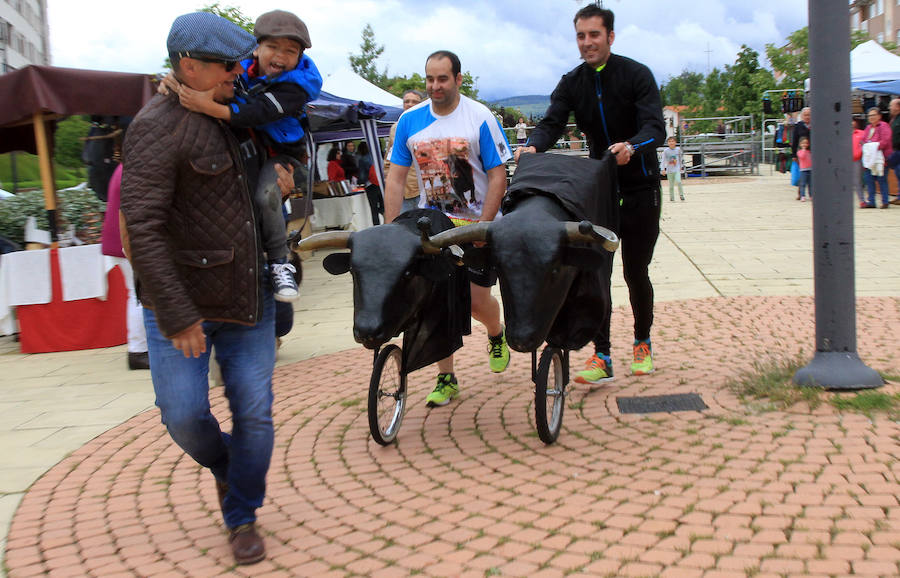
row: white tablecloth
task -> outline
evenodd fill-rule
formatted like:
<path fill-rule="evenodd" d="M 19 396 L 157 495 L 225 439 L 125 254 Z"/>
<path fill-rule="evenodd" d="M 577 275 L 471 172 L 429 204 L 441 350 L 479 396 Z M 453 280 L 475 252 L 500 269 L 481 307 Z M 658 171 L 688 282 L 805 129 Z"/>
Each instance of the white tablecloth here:
<path fill-rule="evenodd" d="M 365 192 L 348 196 L 314 199 L 314 213 L 310 219 L 312 228 L 318 230 L 329 228 L 348 228 L 354 231 L 358 231 L 373 226 L 371 211 Z"/>
<path fill-rule="evenodd" d="M 11 252 L 0 257 L 0 336 L 16 332 L 16 325 L 12 312 L 13 307 L 21 305 L 32 305 L 49 303 L 52 299 L 50 249 Z M 63 301 L 96 298 L 105 299 L 107 294 L 107 272 L 115 266 L 112 258 L 102 255 L 100 243 L 58 249 Z"/>

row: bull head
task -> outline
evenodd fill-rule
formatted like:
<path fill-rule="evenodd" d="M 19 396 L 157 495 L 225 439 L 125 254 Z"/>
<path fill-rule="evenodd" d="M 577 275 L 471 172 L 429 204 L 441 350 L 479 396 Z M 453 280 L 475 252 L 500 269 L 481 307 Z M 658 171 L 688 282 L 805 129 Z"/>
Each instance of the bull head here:
<path fill-rule="evenodd" d="M 435 260 L 424 255 L 419 235 L 409 227 L 394 223 L 377 226 L 351 233 L 343 231 L 318 233 L 300 241 L 295 250 L 302 251 L 325 248 L 350 249 L 350 253 L 332 253 L 324 259 L 323 266 L 330 273 L 335 275 L 350 272 L 353 278 L 354 320 L 353 332 L 355 340 L 370 349 L 375 349 L 401 333 L 422 308 L 434 281 L 442 274 Z"/>
<path fill-rule="evenodd" d="M 607 251 L 614 252 L 620 243 L 617 235 L 608 229 L 583 221 L 579 223 L 565 220 L 569 215 L 555 202 L 545 197 L 535 196 L 522 202 L 515 211 L 492 223 L 481 223 L 443 232 L 430 238 L 428 243 L 422 243 L 426 251 L 438 251 L 452 244 L 462 244 L 480 241 L 489 243 L 492 262 L 498 270 L 506 327 L 506 336 L 509 346 L 518 351 L 534 351 L 546 338 L 557 316 L 564 304 L 580 267 L 595 267 L 599 265 L 599 254 L 589 247 L 598 245 Z"/>

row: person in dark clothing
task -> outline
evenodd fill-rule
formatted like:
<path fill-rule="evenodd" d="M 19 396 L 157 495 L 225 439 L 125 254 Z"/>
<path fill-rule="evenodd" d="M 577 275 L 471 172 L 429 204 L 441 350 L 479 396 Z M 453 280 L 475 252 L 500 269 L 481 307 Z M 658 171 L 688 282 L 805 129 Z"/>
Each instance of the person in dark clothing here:
<path fill-rule="evenodd" d="M 584 63 L 563 76 L 551 96 L 551 103 L 543 119 L 532 132 L 525 146 L 516 150 L 517 159 L 523 153 L 543 152 L 552 147 L 565 130 L 569 114 L 573 112 L 579 130 L 587 136 L 591 158 L 600 158 L 608 150 L 617 157 L 620 203 L 620 221 L 617 233 L 621 240 L 623 267 L 635 321 L 632 374 L 643 375 L 653 371 L 650 337 L 653 315 L 653 290 L 648 271 L 659 230 L 661 188 L 656 148 L 662 145 L 666 132 L 657 84 L 650 70 L 643 64 L 609 51 L 615 38 L 613 11 L 591 4 L 579 10 L 574 19 L 577 43 Z M 611 305 L 608 306 L 594 342 L 595 354 L 574 380 L 580 383 L 599 383 L 613 378 L 609 336 Z M 612 269 L 611 256 L 606 264 L 608 284 Z"/>
<path fill-rule="evenodd" d="M 886 166 L 893 169 L 898 180 L 900 183 L 900 97 L 890 100 L 889 109 L 891 119 L 890 124 L 892 135 L 893 154 L 886 160 Z M 898 197 L 890 202 L 889 204 L 900 205 L 900 194 Z"/>
<path fill-rule="evenodd" d="M 294 279 L 295 268 L 289 261 L 286 230 L 282 216 L 282 197 L 277 185 L 275 165 L 289 163 L 296 167 L 299 163 L 296 159 L 306 147 L 304 139 L 305 105 L 317 98 L 321 90 L 322 78 L 315 64 L 305 51 L 311 47 L 310 33 L 302 20 L 290 12 L 274 10 L 259 16 L 253 28 L 259 44 L 251 57 L 240 62 L 244 71 L 237 80 L 235 98 L 228 104 L 217 103 L 207 93 L 198 93 L 176 86 L 181 104 L 190 110 L 221 119 L 238 128 L 252 128 L 259 132 L 270 159 L 262 171 L 255 195 L 257 210 L 263 226 L 263 240 L 277 301 L 291 302 L 299 299 L 299 290 Z"/>
<path fill-rule="evenodd" d="M 366 142 L 361 142 L 357 150 L 356 158 L 358 166 L 357 177 L 357 181 L 359 185 L 364 186 L 369 183 L 369 170 L 372 165 L 372 157 L 370 153 Z"/>
<path fill-rule="evenodd" d="M 792 158 L 796 163 L 797 155 L 797 151 L 800 138 L 805 137 L 811 141 L 811 132 L 810 127 L 811 115 L 811 111 L 810 107 L 804 107 L 800 113 L 800 119 L 794 126 L 793 133 L 791 136 L 791 146 Z"/>
<path fill-rule="evenodd" d="M 359 170 L 356 152 L 356 145 L 353 141 L 349 141 L 344 146 L 344 148 L 341 154 L 340 162 L 345 174 L 345 178 L 349 180 L 356 178 Z"/>
<path fill-rule="evenodd" d="M 266 477 L 274 445 L 272 375 L 275 359 L 274 296 L 263 261 L 262 230 L 251 194 L 264 166 L 259 147 L 249 130 L 227 126 L 210 116 L 188 111 L 172 93 L 156 96 L 135 116 L 124 142 L 120 216 L 123 252 L 133 264 L 137 294 L 142 304 L 153 386 L 161 419 L 175 443 L 213 476 L 235 563 L 252 564 L 265 558 L 264 539 L 256 527 L 256 512 L 265 502 Z M 243 70 L 240 60 L 255 49 L 255 38 L 234 23 L 205 11 L 179 16 L 173 23 L 166 43 L 174 74 L 181 86 L 210 94 L 217 102 L 228 103 L 234 96 L 234 80 Z M 210 409 L 208 372 L 213 347 L 222 373 L 232 429 L 227 433 Z M 283 194 L 293 188 L 292 165 L 275 167 L 278 187 Z"/>

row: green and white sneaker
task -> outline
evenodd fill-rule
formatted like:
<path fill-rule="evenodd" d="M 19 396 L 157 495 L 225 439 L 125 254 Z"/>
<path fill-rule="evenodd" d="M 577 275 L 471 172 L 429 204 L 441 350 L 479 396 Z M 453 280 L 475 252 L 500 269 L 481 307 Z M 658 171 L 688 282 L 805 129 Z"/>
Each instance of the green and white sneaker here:
<path fill-rule="evenodd" d="M 489 363 L 491 371 L 495 373 L 500 373 L 505 371 L 508 366 L 510 359 L 510 355 L 505 336 L 505 328 L 502 328 L 499 336 L 489 336 L 489 343 L 488 347 L 489 357 Z"/>
<path fill-rule="evenodd" d="M 654 372 L 650 340 L 634 341 L 633 350 L 633 357 L 634 361 L 631 365 L 631 371 L 632 375 L 646 375 Z"/>
<path fill-rule="evenodd" d="M 457 379 L 453 373 L 439 373 L 437 379 L 437 384 L 435 388 L 426 398 L 426 405 L 429 407 L 434 407 L 447 405 L 452 399 L 458 395 L 459 389 Z"/>
<path fill-rule="evenodd" d="M 595 354 L 588 360 L 586 369 L 578 373 L 574 380 L 576 383 L 587 384 L 597 384 L 613 380 L 613 373 L 611 357 L 607 355 Z"/>

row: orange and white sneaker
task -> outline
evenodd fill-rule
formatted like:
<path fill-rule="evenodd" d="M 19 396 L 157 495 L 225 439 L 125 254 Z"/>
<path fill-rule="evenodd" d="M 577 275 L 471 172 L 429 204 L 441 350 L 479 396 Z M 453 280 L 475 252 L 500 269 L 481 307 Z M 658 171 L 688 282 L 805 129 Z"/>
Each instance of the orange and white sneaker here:
<path fill-rule="evenodd" d="M 651 349 L 650 340 L 635 340 L 633 347 L 633 356 L 634 360 L 631 365 L 631 371 L 632 375 L 646 375 L 654 372 Z"/>
<path fill-rule="evenodd" d="M 596 384 L 611 381 L 613 377 L 612 362 L 610 356 L 595 353 L 586 363 L 586 369 L 578 373 L 574 380 L 576 383 L 587 384 Z"/>

